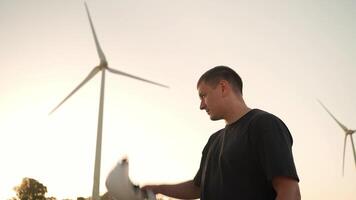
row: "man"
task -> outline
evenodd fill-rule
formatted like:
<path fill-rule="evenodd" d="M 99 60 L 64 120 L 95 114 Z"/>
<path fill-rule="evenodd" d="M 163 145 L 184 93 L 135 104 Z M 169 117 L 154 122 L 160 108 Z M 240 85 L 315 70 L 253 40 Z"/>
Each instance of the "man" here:
<path fill-rule="evenodd" d="M 149 185 L 142 188 L 151 190 L 155 193 L 159 193 L 176 198 L 184 199 L 221 200 L 239 199 L 244 200 L 274 199 L 281 200 L 301 200 L 298 184 L 299 180 L 294 163 L 291 146 L 293 142 L 291 134 L 285 124 L 274 115 L 258 109 L 251 109 L 245 104 L 242 93 L 242 81 L 239 75 L 229 67 L 223 66 L 217 66 L 204 73 L 200 78 L 197 84 L 200 100 L 200 109 L 205 110 L 213 121 L 222 119 L 226 121 L 226 126 L 212 135 L 203 150 L 200 167 L 193 180 L 173 185 Z"/>

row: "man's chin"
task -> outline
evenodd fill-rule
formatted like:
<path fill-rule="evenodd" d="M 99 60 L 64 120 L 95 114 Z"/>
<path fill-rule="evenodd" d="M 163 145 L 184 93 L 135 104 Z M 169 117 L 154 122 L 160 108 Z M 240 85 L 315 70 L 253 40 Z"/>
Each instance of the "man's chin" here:
<path fill-rule="evenodd" d="M 210 119 L 213 121 L 216 121 L 221 119 L 221 118 L 214 116 L 210 115 Z"/>

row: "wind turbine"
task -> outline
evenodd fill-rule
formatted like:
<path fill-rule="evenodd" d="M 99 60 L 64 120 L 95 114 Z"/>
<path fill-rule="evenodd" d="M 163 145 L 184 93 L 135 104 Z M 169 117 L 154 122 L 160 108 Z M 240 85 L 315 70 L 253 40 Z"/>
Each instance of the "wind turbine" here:
<path fill-rule="evenodd" d="M 356 130 L 353 130 L 349 129 L 335 118 L 333 115 L 319 99 L 318 101 L 321 105 L 329 114 L 335 121 L 343 130 L 345 133 L 344 141 L 343 154 L 343 166 L 342 173 L 344 176 L 344 169 L 345 155 L 346 145 L 347 137 L 350 136 L 351 140 L 351 141 L 353 152 L 355 164 L 356 167 L 356 154 L 355 147 L 352 135 L 353 134 L 356 132 Z"/>
<path fill-rule="evenodd" d="M 100 100 L 99 107 L 99 111 L 97 133 L 96 148 L 95 159 L 94 176 L 92 198 L 95 200 L 99 200 L 100 198 L 99 194 L 100 176 L 101 151 L 102 137 L 103 115 L 104 98 L 105 78 L 105 71 L 107 70 L 112 73 L 129 77 L 138 80 L 148 83 L 163 87 L 168 88 L 168 86 L 155 82 L 133 75 L 109 67 L 105 56 L 98 41 L 94 27 L 89 11 L 87 4 L 84 2 L 85 7 L 90 24 L 91 29 L 94 39 L 96 47 L 97 52 L 100 60 L 100 64 L 92 69 L 91 71 L 83 81 L 66 97 L 50 112 L 50 114 L 57 110 L 60 106 L 78 90 L 85 84 L 95 76 L 98 72 L 102 71 L 101 77 Z"/>

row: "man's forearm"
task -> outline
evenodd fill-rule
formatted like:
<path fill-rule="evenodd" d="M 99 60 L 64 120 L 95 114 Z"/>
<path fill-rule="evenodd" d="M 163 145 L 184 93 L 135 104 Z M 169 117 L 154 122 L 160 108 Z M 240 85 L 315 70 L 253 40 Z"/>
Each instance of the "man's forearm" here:
<path fill-rule="evenodd" d="M 167 184 L 158 185 L 152 188 L 148 188 L 148 189 L 152 189 L 154 193 L 159 193 L 170 197 L 182 199 L 196 199 L 200 197 L 200 188 L 197 186 L 193 184 L 195 183 L 191 180 L 192 181 L 182 182 L 184 183 L 175 184 L 171 185 Z"/>
<path fill-rule="evenodd" d="M 301 196 L 299 187 L 298 182 L 292 179 L 285 177 L 278 177 L 273 179 L 272 183 L 277 194 L 276 200 L 301 200 Z"/>

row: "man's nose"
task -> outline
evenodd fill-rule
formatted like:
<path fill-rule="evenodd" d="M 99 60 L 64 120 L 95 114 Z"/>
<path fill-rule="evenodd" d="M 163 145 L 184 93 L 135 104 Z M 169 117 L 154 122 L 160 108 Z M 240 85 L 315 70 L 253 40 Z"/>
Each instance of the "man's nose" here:
<path fill-rule="evenodd" d="M 203 99 L 202 101 L 201 99 L 200 108 L 202 110 L 206 108 L 206 105 Z"/>

